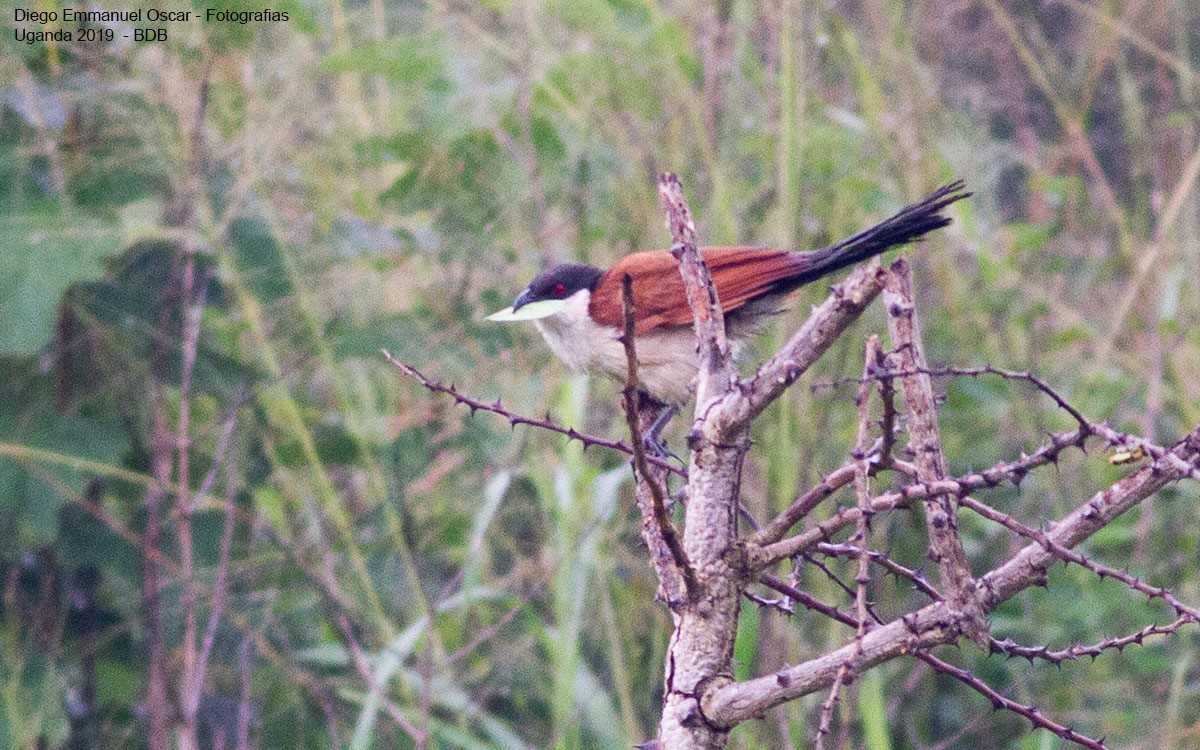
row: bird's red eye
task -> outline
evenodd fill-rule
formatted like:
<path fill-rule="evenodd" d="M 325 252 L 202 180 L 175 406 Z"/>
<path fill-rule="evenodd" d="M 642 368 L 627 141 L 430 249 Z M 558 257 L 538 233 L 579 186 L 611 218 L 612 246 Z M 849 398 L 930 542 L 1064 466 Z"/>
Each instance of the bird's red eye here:
<path fill-rule="evenodd" d="M 566 288 L 563 283 L 557 283 L 553 288 L 552 292 L 554 296 L 558 296 L 560 297 L 565 294 Z"/>

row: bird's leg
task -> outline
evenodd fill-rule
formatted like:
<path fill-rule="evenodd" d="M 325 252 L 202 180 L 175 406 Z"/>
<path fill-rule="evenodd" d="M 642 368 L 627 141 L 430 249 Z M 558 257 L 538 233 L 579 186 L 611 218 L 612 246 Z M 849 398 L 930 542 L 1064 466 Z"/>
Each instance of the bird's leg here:
<path fill-rule="evenodd" d="M 643 440 L 645 447 L 655 455 L 661 458 L 674 458 L 682 463 L 682 459 L 670 451 L 661 437 L 661 432 L 678 411 L 678 405 L 665 405 L 652 399 L 650 405 L 659 407 L 660 411 L 649 427 L 643 434 Z"/>

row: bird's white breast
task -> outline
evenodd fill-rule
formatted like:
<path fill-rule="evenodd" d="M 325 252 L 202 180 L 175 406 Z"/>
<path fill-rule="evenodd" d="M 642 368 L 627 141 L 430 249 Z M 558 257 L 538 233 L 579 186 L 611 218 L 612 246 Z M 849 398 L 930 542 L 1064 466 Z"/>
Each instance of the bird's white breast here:
<path fill-rule="evenodd" d="M 622 383 L 626 379 L 627 363 L 623 345 L 619 339 L 620 331 L 596 324 L 587 313 L 591 293 L 583 289 L 570 297 L 562 310 L 554 315 L 532 321 L 555 354 L 574 370 L 601 373 Z M 666 403 L 683 404 L 691 395 L 697 367 L 696 343 L 690 327 L 656 330 L 636 337 L 635 347 L 639 364 L 639 379 L 645 391 Z"/>

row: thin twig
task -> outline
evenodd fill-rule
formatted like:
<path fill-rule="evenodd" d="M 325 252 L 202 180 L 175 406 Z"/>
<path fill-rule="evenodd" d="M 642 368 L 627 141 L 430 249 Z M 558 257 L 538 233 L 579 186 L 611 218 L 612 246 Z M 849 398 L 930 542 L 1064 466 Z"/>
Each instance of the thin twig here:
<path fill-rule="evenodd" d="M 627 375 L 623 391 L 624 409 L 631 436 L 635 467 L 639 483 L 648 487 L 651 497 L 652 510 L 659 536 L 669 551 L 675 566 L 682 575 L 685 588 L 684 594 L 689 599 L 697 593 L 695 574 L 667 510 L 663 489 L 651 472 L 648 462 L 639 422 L 638 400 L 640 396 L 638 389 L 638 364 L 634 336 L 635 318 L 631 275 L 625 274 L 622 279 L 622 290 L 624 321 L 622 340 L 627 362 Z"/>
<path fill-rule="evenodd" d="M 894 380 L 887 378 L 878 381 L 878 388 L 882 405 L 882 414 L 880 422 L 882 434 L 882 441 L 879 453 L 880 464 L 884 466 L 891 466 L 895 459 L 893 453 L 895 444 L 897 415 L 896 410 Z M 888 360 L 881 348 L 876 353 L 876 359 L 867 375 L 874 374 L 882 370 L 888 369 Z"/>
<path fill-rule="evenodd" d="M 1071 728 L 1057 723 L 1047 717 L 1032 705 L 1027 706 L 1012 700 L 993 689 L 969 671 L 955 666 L 938 658 L 927 652 L 916 652 L 917 657 L 924 661 L 936 670 L 959 680 L 988 699 L 995 708 L 1008 710 L 1025 718 L 1036 728 L 1046 729 L 1063 739 L 1094 750 L 1107 750 L 1103 740 L 1096 740 L 1080 734 Z"/>
<path fill-rule="evenodd" d="M 973 377 L 992 375 L 1005 379 L 1029 382 L 1055 402 L 1057 406 L 1067 412 L 1084 430 L 1091 431 L 1093 424 L 1076 408 L 1044 380 L 1028 371 L 1013 371 L 996 368 L 990 365 L 972 368 L 954 367 L 935 368 L 931 367 L 915 367 L 910 370 L 881 370 L 866 374 L 858 378 L 844 378 L 836 380 L 813 383 L 810 387 L 813 391 L 860 383 L 866 380 L 887 383 L 910 374 L 916 374 L 938 377 L 954 376 Z"/>
<path fill-rule="evenodd" d="M 858 393 L 858 431 L 854 455 L 856 459 L 854 480 L 858 508 L 860 512 L 850 544 L 859 548 L 855 595 L 857 621 L 856 625 L 855 648 L 839 667 L 826 699 L 822 704 L 815 746 L 817 750 L 824 750 L 826 737 L 831 729 L 834 709 L 839 700 L 841 689 L 847 678 L 855 668 L 862 655 L 862 640 L 867 631 L 867 610 L 866 587 L 870 580 L 869 571 L 869 556 L 866 551 L 868 529 L 870 516 L 869 464 L 865 457 L 869 435 L 869 383 L 864 381 Z M 879 348 L 878 336 L 872 335 L 868 338 L 863 372 L 869 372 L 875 353 Z"/>
<path fill-rule="evenodd" d="M 598 446 L 633 456 L 633 448 L 623 441 L 607 439 L 580 432 L 572 428 L 561 426 L 548 418 L 542 419 L 531 418 L 512 412 L 505 408 L 500 400 L 490 403 L 463 394 L 452 385 L 448 386 L 429 378 L 412 366 L 398 360 L 387 349 L 381 349 L 384 358 L 404 374 L 415 380 L 428 390 L 449 395 L 457 402 L 467 407 L 473 413 L 477 410 L 497 414 L 508 420 L 511 425 L 523 424 L 564 435 L 571 440 L 578 440 L 586 446 Z M 656 456 L 646 456 L 649 462 L 675 474 L 686 477 L 686 471 L 667 460 Z"/>
<path fill-rule="evenodd" d="M 770 573 L 762 573 L 758 580 L 765 586 L 781 593 L 808 609 L 852 627 L 857 627 L 857 621 L 854 616 L 843 612 L 835 606 L 822 602 L 806 592 L 788 583 L 774 574 Z"/>
<path fill-rule="evenodd" d="M 1072 661 L 1084 656 L 1094 658 L 1109 650 L 1123 651 L 1125 647 L 1132 645 L 1143 645 L 1147 637 L 1158 635 L 1171 635 L 1177 632 L 1182 626 L 1196 623 L 1194 619 L 1188 616 L 1182 616 L 1165 626 L 1149 625 L 1133 633 L 1123 636 L 1107 638 L 1093 645 L 1074 644 L 1064 649 L 1053 650 L 1045 646 L 1024 646 L 1008 638 L 1002 640 L 992 639 L 992 652 L 1011 658 L 1020 657 L 1028 660 L 1041 659 L 1057 665 L 1065 661 Z"/>
<path fill-rule="evenodd" d="M 825 555 L 843 557 L 856 557 L 862 554 L 866 554 L 870 561 L 897 577 L 910 581 L 915 587 L 935 601 L 944 601 L 944 596 L 934 588 L 920 570 L 909 568 L 897 562 L 882 552 L 849 544 L 820 543 L 816 545 L 815 551 Z"/>

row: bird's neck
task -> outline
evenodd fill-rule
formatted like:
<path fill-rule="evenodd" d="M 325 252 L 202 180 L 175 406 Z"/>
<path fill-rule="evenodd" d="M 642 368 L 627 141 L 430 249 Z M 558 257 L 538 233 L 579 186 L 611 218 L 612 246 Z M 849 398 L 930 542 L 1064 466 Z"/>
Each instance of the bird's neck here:
<path fill-rule="evenodd" d="M 573 370 L 584 371 L 599 369 L 597 364 L 598 348 L 604 349 L 604 341 L 612 339 L 611 331 L 595 323 L 588 312 L 591 293 L 587 290 L 579 290 L 568 299 L 563 309 L 553 315 L 534 320 L 534 324 L 553 352 Z"/>

